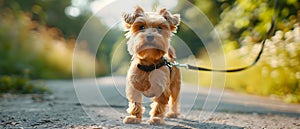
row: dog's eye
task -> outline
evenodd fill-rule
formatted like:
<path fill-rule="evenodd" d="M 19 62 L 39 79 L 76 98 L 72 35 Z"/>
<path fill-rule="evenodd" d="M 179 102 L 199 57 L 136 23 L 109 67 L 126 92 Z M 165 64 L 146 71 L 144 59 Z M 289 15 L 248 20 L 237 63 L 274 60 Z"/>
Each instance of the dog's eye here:
<path fill-rule="evenodd" d="M 145 28 L 144 24 L 143 26 L 142 24 L 139 28 L 139 30 L 144 30 Z"/>
<path fill-rule="evenodd" d="M 156 28 L 159 33 L 161 33 L 162 29 L 163 28 L 159 26 Z"/>

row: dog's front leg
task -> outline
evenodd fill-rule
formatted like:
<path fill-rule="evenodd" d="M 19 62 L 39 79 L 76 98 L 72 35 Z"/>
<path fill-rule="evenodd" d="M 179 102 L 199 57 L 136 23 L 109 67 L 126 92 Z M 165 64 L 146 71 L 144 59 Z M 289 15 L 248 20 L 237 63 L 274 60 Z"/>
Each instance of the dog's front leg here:
<path fill-rule="evenodd" d="M 130 115 L 131 116 L 126 116 L 124 120 L 122 121 L 126 124 L 140 124 L 142 120 L 142 118 L 143 110 L 144 110 L 141 103 L 135 102 L 129 102 L 129 106 L 127 110 L 127 111 Z"/>
<path fill-rule="evenodd" d="M 168 91 L 165 91 L 162 95 L 157 98 L 152 99 L 155 101 L 151 104 L 151 108 L 152 108 L 149 114 L 150 114 L 151 117 L 149 121 L 148 120 L 149 124 L 153 125 L 157 125 L 164 124 L 164 117 L 166 109 L 166 105 L 167 106 L 170 94 L 169 95 Z"/>
<path fill-rule="evenodd" d="M 142 115 L 144 111 L 144 107 L 142 105 L 142 93 L 137 90 L 131 85 L 126 85 L 126 95 L 129 102 L 128 108 L 127 111 L 130 115 L 131 116 L 126 116 L 124 120 L 123 119 L 123 123 L 128 124 L 137 124 L 141 123 L 142 119 Z"/>

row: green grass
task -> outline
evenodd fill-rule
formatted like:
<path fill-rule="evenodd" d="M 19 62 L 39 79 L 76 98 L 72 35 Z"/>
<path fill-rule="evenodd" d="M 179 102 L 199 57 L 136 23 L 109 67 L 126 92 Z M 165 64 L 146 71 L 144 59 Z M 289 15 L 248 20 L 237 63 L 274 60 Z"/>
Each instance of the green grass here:
<path fill-rule="evenodd" d="M 0 94 L 6 93 L 19 94 L 32 94 L 30 93 L 38 94 L 51 93 L 51 92 L 45 85 L 35 82 L 30 82 L 30 79 L 26 77 L 16 76 L 0 76 Z"/>

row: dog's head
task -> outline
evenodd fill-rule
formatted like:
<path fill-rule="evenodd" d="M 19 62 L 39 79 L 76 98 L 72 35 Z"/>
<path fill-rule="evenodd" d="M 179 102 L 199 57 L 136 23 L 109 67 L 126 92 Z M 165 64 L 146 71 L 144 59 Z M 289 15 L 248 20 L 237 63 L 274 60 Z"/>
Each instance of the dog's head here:
<path fill-rule="evenodd" d="M 133 13 L 123 13 L 123 19 L 125 23 L 125 31 L 129 31 L 126 35 L 127 38 L 129 38 L 128 43 L 128 50 L 131 55 L 135 55 L 142 59 L 151 58 L 160 58 L 168 51 L 170 44 L 170 38 L 173 32 L 175 33 L 180 22 L 180 14 L 172 14 L 165 9 L 162 9 L 158 12 L 146 12 L 140 7 L 138 5 Z"/>

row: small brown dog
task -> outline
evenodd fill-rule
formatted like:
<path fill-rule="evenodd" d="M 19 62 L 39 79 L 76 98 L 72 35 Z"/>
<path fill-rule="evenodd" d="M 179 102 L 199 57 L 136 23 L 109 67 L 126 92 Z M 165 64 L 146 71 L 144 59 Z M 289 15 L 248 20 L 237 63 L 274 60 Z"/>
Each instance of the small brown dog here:
<path fill-rule="evenodd" d="M 176 118 L 179 114 L 179 96 L 181 81 L 181 77 L 179 69 L 171 66 L 176 57 L 174 48 L 170 46 L 170 38 L 174 32 L 175 33 L 180 22 L 180 17 L 178 13 L 173 15 L 165 9 L 162 9 L 158 12 L 146 12 L 140 7 L 138 5 L 133 13 L 123 13 L 123 19 L 125 23 L 125 30 L 129 32 L 125 35 L 129 39 L 127 43 L 129 52 L 132 56 L 132 61 L 127 74 L 126 95 L 129 101 L 129 107 L 127 111 L 130 115 L 125 118 L 123 122 L 127 124 L 137 124 L 142 122 L 142 115 L 144 111 L 144 107 L 142 105 L 142 96 L 151 97 L 153 102 L 151 107 L 149 124 L 163 124 L 166 107 L 169 103 L 169 112 L 166 117 Z"/>

